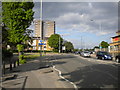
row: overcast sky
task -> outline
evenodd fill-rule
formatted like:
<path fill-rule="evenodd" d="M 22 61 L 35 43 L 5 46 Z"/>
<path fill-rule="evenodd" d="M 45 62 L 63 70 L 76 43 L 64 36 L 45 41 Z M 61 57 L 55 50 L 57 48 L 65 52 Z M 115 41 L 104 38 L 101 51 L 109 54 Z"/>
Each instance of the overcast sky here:
<path fill-rule="evenodd" d="M 118 30 L 118 3 L 116 2 L 43 2 L 43 6 L 42 11 L 43 12 L 42 17 L 43 20 L 52 20 L 56 22 L 56 33 L 62 35 L 62 36 L 64 39 L 72 42 L 75 48 L 92 48 L 97 45 L 102 41 L 106 41 L 110 43 L 111 41 L 111 37 L 116 35 L 116 31 Z M 36 2 L 33 10 L 35 11 L 34 18 L 36 19 L 40 19 L 40 2 Z M 34 29 L 34 28 L 33 24 L 30 28 Z M 82 41 L 82 45 L 81 43 Z"/>

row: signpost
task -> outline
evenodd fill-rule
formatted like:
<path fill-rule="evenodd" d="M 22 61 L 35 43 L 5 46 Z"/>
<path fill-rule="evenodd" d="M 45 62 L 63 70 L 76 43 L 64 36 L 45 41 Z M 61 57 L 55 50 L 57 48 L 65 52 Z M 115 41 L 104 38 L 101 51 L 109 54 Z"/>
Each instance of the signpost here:
<path fill-rule="evenodd" d="M 62 46 L 62 53 L 65 51 L 66 47 L 64 46 Z"/>
<path fill-rule="evenodd" d="M 44 43 L 39 43 L 39 45 L 47 45 Z"/>
<path fill-rule="evenodd" d="M 41 49 L 40 53 L 40 56 L 42 56 L 42 45 L 46 45 L 45 44 L 42 39 L 41 41 L 40 39 L 40 43 L 37 44 L 40 46 L 40 51 Z"/>

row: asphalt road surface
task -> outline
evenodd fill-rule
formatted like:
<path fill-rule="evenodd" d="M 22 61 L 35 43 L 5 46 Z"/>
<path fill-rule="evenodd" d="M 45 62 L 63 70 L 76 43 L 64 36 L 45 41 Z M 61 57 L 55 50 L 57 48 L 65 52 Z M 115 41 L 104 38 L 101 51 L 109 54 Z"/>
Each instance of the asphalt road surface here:
<path fill-rule="evenodd" d="M 68 54 L 63 55 L 65 54 L 62 55 L 55 55 L 51 57 L 51 61 L 56 68 L 61 71 L 63 77 L 64 77 L 68 80 L 74 83 L 79 88 L 118 88 L 118 68 L 119 64 L 115 64 L 115 63 L 110 61 L 96 60 L 98 59 L 85 58 L 78 55 Z"/>

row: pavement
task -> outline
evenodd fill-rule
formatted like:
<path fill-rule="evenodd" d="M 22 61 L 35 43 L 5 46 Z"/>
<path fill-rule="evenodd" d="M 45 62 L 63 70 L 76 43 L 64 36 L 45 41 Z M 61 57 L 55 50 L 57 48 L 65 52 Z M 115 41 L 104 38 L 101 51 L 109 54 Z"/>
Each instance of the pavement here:
<path fill-rule="evenodd" d="M 72 85 L 68 82 L 67 82 L 59 77 L 59 75 L 57 71 L 53 69 L 52 64 L 53 63 L 50 63 L 49 59 L 49 55 L 44 57 L 38 58 L 37 58 L 26 63 L 19 66 L 15 68 L 13 68 L 13 71 L 4 75 L 2 78 L 2 88 L 12 90 L 14 88 L 21 89 L 19 90 L 23 89 L 21 90 L 28 88 L 69 88 L 73 89 L 74 88 L 73 85 Z"/>

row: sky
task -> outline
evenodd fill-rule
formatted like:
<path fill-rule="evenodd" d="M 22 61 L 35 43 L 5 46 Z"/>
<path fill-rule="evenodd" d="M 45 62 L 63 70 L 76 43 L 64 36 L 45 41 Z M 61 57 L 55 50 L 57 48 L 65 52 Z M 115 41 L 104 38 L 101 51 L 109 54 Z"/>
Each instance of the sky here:
<path fill-rule="evenodd" d="M 61 35 L 62 38 L 73 43 L 74 47 L 79 49 L 80 48 L 92 48 L 99 45 L 101 41 L 105 41 L 109 43 L 111 43 L 111 37 L 115 36 L 118 29 L 118 3 L 116 2 L 43 2 L 42 5 L 42 19 L 45 20 L 50 20 L 55 21 L 56 25 L 56 33 Z M 34 17 L 34 19 L 40 19 L 40 2 L 35 2 L 35 7 L 34 5 L 33 11 L 35 12 Z M 34 25 L 33 23 L 30 27 L 30 28 L 34 30 Z"/>

